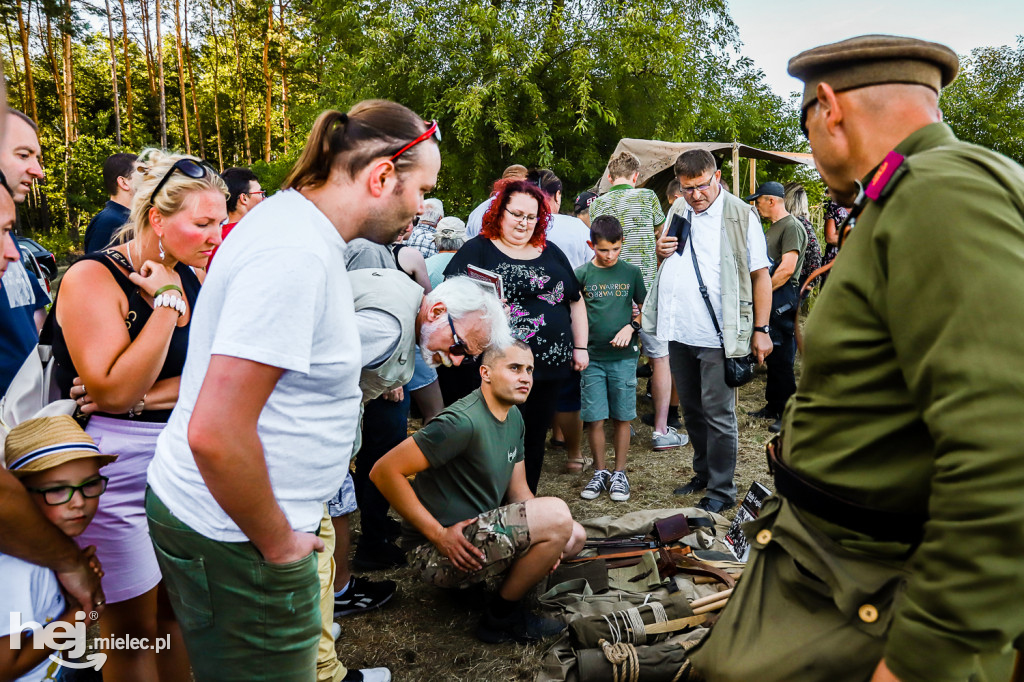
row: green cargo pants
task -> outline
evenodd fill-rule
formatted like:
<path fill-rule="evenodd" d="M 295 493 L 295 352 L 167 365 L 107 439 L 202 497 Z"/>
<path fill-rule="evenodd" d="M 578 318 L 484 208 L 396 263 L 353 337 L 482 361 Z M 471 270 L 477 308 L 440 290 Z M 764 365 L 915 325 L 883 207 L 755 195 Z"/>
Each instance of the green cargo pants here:
<path fill-rule="evenodd" d="M 147 489 L 146 508 L 151 536 L 168 594 L 183 635 L 196 682 L 315 682 L 317 646 L 321 628 L 320 595 L 316 558 L 312 555 L 288 564 L 279 565 L 267 563 L 250 542 L 219 542 L 198 534 L 175 517 L 153 492 Z"/>

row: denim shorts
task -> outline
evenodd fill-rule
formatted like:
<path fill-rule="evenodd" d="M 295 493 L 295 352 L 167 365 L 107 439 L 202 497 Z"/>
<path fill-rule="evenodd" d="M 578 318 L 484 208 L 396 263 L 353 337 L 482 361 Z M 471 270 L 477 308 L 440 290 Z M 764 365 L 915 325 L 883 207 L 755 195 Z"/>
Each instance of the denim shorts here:
<path fill-rule="evenodd" d="M 609 418 L 620 421 L 630 421 L 636 417 L 636 373 L 637 361 L 635 357 L 616 360 L 591 360 L 589 365 L 582 371 L 582 402 L 581 417 L 584 422 L 601 421 Z"/>

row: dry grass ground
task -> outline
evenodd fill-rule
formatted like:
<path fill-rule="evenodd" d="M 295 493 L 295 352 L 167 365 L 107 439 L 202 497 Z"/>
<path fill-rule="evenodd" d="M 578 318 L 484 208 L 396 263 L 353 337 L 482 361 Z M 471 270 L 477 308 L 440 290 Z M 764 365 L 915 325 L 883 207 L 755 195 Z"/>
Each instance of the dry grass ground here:
<path fill-rule="evenodd" d="M 535 679 L 544 651 L 543 647 L 481 644 L 473 637 L 473 630 L 485 601 L 479 592 L 459 598 L 415 581 L 408 569 L 395 569 L 370 576 L 397 580 L 399 591 L 388 605 L 377 612 L 340 619 L 343 632 L 337 645 L 340 658 L 349 667 L 389 666 L 397 682 L 435 682 L 439 680 L 467 682 L 504 682 Z M 620 515 L 635 510 L 693 506 L 701 496 L 676 497 L 671 490 L 691 477 L 692 448 L 687 447 L 655 453 L 649 449 L 651 430 L 637 419 L 633 424 L 637 432 L 631 444 L 627 469 L 632 487 L 630 500 L 624 503 L 611 502 L 606 494 L 591 502 L 580 499 L 579 492 L 592 475 L 590 471 L 578 474 L 560 474 L 565 458 L 564 449 L 548 448 L 539 494 L 564 498 L 577 519 L 606 515 Z M 749 418 L 746 413 L 763 407 L 764 376 L 760 374 L 752 383 L 740 389 L 737 409 L 740 441 L 736 479 L 740 497 L 754 480 L 769 484 L 763 448 L 768 438 L 768 422 Z M 638 402 L 638 414 L 650 411 L 650 402 Z M 589 449 L 584 445 L 584 454 L 589 456 Z"/>

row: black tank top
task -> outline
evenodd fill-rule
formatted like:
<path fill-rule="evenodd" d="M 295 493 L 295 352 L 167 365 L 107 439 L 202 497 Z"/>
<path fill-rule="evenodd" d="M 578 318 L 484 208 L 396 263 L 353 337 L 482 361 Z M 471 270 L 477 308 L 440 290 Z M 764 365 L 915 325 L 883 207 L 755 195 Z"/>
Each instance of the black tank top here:
<path fill-rule="evenodd" d="M 109 250 L 104 252 L 87 254 L 78 260 L 93 260 L 105 265 L 126 296 L 129 310 L 125 323 L 131 340 L 134 341 L 153 312 L 152 308 L 145 300 L 139 290 L 117 266 L 114 262 L 131 271 L 131 264 L 118 252 Z M 57 300 L 55 299 L 53 314 L 54 326 L 53 351 L 56 364 L 55 369 L 56 381 L 62 396 L 69 397 L 74 378 L 79 375 L 73 365 L 60 325 L 56 323 L 56 312 Z M 157 380 L 180 376 L 183 369 L 188 343 L 189 325 L 174 328 L 166 357 Z M 189 309 L 193 312 L 200 287 L 199 279 L 188 265 L 179 263 L 174 267 L 180 278 Z M 100 412 L 94 413 L 110 418 L 150 422 L 166 422 L 170 415 L 170 410 L 146 410 L 132 418 L 127 414 L 111 414 Z"/>

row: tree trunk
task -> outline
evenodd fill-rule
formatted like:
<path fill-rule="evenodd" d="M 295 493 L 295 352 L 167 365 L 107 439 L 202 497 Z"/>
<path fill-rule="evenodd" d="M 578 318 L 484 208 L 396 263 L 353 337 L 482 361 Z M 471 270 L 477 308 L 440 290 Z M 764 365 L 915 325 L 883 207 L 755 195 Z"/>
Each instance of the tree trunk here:
<path fill-rule="evenodd" d="M 273 0 L 269 0 L 267 7 L 267 19 L 264 29 L 263 60 L 263 73 L 265 81 L 266 95 L 264 117 L 265 140 L 264 149 L 264 160 L 269 163 L 271 159 L 272 121 L 272 96 L 273 82 L 270 71 L 269 62 L 269 54 L 270 34 L 272 30 L 274 18 L 273 9 Z"/>
<path fill-rule="evenodd" d="M 210 15 L 211 39 L 210 44 L 213 50 L 214 84 L 214 101 L 215 123 L 217 142 L 218 164 L 219 171 L 223 172 L 224 168 L 222 142 L 219 113 L 219 44 L 216 32 L 216 20 L 213 0 L 210 1 Z"/>
<path fill-rule="evenodd" d="M 68 21 L 62 28 L 63 82 L 64 128 L 65 145 L 69 145 L 76 137 L 76 132 L 74 124 L 73 87 L 72 46 L 71 36 L 67 31 L 71 29 Z M 70 0 L 65 0 L 65 20 L 69 14 Z"/>
<path fill-rule="evenodd" d="M 129 50 L 128 23 L 125 7 L 125 0 L 120 0 L 120 4 L 122 20 L 124 60 L 125 70 L 126 106 L 126 115 L 129 138 L 133 138 L 133 96 Z"/>
<path fill-rule="evenodd" d="M 156 97 L 158 93 L 150 31 L 150 20 L 148 6 L 148 0 L 140 0 L 141 21 L 143 28 L 143 36 L 145 49 L 147 72 L 150 92 L 151 96 Z"/>
<path fill-rule="evenodd" d="M 31 8 L 23 17 L 21 0 L 17 0 L 17 11 L 19 30 L 25 73 L 25 93 L 27 112 L 38 123 L 38 114 L 29 48 L 29 41 L 31 14 Z"/>
<path fill-rule="evenodd" d="M 179 0 L 174 0 L 175 22 L 175 43 L 177 58 L 177 69 L 179 82 L 181 113 L 186 154 L 191 154 L 191 147 L 188 120 L 188 113 L 187 98 L 185 88 L 181 33 L 180 4 Z"/>
<path fill-rule="evenodd" d="M 287 43 L 285 31 L 284 4 L 284 0 L 279 0 L 280 20 L 280 34 L 279 39 L 280 59 L 280 63 L 282 83 L 282 108 L 283 130 L 283 146 L 285 155 L 287 156 L 289 149 L 290 128 L 288 114 L 288 86 L 286 64 L 286 47 Z"/>
<path fill-rule="evenodd" d="M 191 95 L 194 116 L 193 117 L 197 127 L 197 131 L 199 139 L 200 155 L 202 158 L 206 158 L 205 144 L 197 102 L 195 82 L 191 53 L 189 45 L 188 18 L 188 0 L 184 0 L 184 50 L 189 79 L 189 88 Z"/>
<path fill-rule="evenodd" d="M 236 0 L 231 0 L 231 22 L 236 58 L 236 75 L 237 73 L 236 86 L 240 92 L 240 98 L 241 118 L 244 135 L 244 147 L 246 164 L 251 166 L 251 149 L 247 116 L 246 95 L 242 64 L 238 38 L 236 9 Z"/>
<path fill-rule="evenodd" d="M 50 69 L 62 114 L 64 113 L 63 93 L 57 60 L 55 53 L 55 39 L 52 33 L 52 23 L 50 15 L 46 13 L 46 30 L 45 35 L 41 32 L 44 51 Z M 41 27 L 43 14 L 37 4 L 37 22 Z"/>
<path fill-rule="evenodd" d="M 155 0 L 156 28 L 156 51 L 158 64 L 159 92 L 160 132 L 161 149 L 167 149 L 166 99 L 165 83 L 164 74 L 164 65 L 162 45 L 161 18 L 162 18 L 160 0 Z"/>
<path fill-rule="evenodd" d="M 14 49 L 9 23 L 5 20 L 4 23 L 4 28 L 9 48 L 11 61 L 11 67 L 10 72 L 6 72 L 9 82 L 16 86 L 19 99 L 18 105 L 22 110 L 26 110 L 26 101 L 25 90 L 18 67 L 17 55 Z M 13 94 L 9 91 L 8 96 Z"/>
<path fill-rule="evenodd" d="M 105 4 L 107 16 L 109 44 L 111 63 L 111 68 L 112 84 L 115 114 L 115 135 L 116 143 L 118 147 L 122 146 L 118 88 L 117 79 L 117 66 L 112 23 L 112 19 L 109 0 L 105 0 Z"/>

